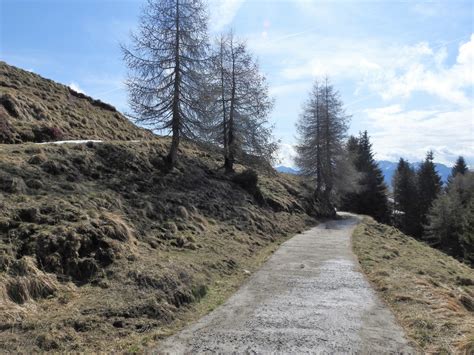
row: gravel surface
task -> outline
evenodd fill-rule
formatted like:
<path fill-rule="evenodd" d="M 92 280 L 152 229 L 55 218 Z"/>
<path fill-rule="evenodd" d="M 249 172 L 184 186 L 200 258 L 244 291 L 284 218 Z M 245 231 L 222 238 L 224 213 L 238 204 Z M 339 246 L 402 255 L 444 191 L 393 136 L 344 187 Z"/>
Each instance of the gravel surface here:
<path fill-rule="evenodd" d="M 393 315 L 379 299 L 359 269 L 357 261 L 351 250 L 351 234 L 358 221 L 356 216 L 344 215 L 344 219 L 325 223 L 311 230 L 296 236 L 282 245 L 257 273 L 253 275 L 242 288 L 224 304 L 194 324 L 162 342 L 155 352 L 176 354 L 183 353 L 350 353 L 376 354 L 397 353 L 414 353 Z"/>

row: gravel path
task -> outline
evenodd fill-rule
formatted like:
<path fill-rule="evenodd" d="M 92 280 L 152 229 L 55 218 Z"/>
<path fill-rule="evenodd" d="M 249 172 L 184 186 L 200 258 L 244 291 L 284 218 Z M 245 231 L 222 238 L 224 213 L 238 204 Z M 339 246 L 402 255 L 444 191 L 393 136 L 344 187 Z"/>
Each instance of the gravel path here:
<path fill-rule="evenodd" d="M 352 231 L 358 222 L 358 218 L 346 214 L 343 220 L 329 222 L 296 236 L 282 245 L 262 268 L 251 277 L 245 285 L 224 304 L 194 324 L 164 341 L 154 352 L 161 353 L 266 353 L 361 353 L 366 354 L 413 353 L 402 330 L 389 310 L 377 297 L 359 269 L 357 261 L 351 250 L 350 239 Z"/>

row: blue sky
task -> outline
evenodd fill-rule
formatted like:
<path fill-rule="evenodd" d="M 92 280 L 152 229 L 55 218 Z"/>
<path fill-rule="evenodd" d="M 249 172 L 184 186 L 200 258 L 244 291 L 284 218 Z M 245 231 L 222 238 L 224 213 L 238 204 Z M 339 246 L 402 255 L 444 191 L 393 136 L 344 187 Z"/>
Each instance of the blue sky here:
<path fill-rule="evenodd" d="M 328 75 L 341 94 L 347 113 L 352 115 L 350 134 L 367 129 L 372 137 L 377 158 L 395 161 L 401 156 L 413 161 L 421 160 L 428 149 L 435 150 L 436 161 L 451 164 L 459 154 L 464 155 L 470 165 L 474 166 L 474 56 L 473 1 L 377 1 L 239 0 L 209 0 L 211 36 L 232 27 L 237 35 L 241 36 L 259 59 L 262 70 L 267 76 L 276 104 L 270 120 L 276 125 L 275 134 L 282 141 L 281 158 L 284 165 L 291 166 L 296 140 L 295 125 L 314 79 Z M 143 0 L 0 0 L 0 58 L 8 63 L 37 73 L 80 90 L 87 94 L 113 104 L 122 111 L 127 111 L 127 96 L 123 82 L 127 71 L 122 61 L 119 44 L 128 42 L 130 31 L 136 27 Z"/>

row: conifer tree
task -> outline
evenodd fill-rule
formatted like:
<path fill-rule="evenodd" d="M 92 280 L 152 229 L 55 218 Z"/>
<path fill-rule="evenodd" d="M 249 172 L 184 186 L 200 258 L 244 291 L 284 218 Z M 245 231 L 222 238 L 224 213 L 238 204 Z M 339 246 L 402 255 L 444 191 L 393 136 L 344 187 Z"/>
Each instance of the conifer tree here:
<path fill-rule="evenodd" d="M 309 177 L 314 181 L 315 187 L 314 197 L 316 202 L 326 211 L 333 210 L 330 206 L 337 197 L 338 192 L 351 186 L 351 167 L 345 155 L 344 142 L 347 129 L 347 122 L 349 118 L 345 113 L 338 93 L 326 78 L 323 84 L 316 81 L 313 87 L 308 100 L 303 107 L 303 112 L 297 126 L 299 137 L 299 142 L 297 149 L 296 163 L 300 167 L 302 174 Z"/>
<path fill-rule="evenodd" d="M 418 201 L 418 196 L 416 180 L 416 174 L 414 170 L 407 161 L 401 158 L 398 164 L 393 180 L 394 207 L 393 218 L 395 226 L 407 234 L 413 236 L 419 236 L 421 232 L 420 227 L 418 209 L 417 205 Z"/>
<path fill-rule="evenodd" d="M 448 179 L 448 184 L 455 178 L 457 174 L 461 174 L 464 175 L 468 170 L 467 166 L 463 157 L 461 156 L 459 156 L 456 161 L 456 162 L 451 171 L 451 173 Z"/>
<path fill-rule="evenodd" d="M 463 174 L 456 174 L 450 183 L 450 187 L 445 193 L 438 196 L 429 211 L 427 218 L 428 223 L 425 230 L 424 239 L 433 246 L 438 248 L 455 257 L 460 258 L 474 265 L 474 173 L 467 171 Z"/>
<path fill-rule="evenodd" d="M 343 198 L 342 207 L 343 209 L 357 213 L 369 215 L 381 222 L 388 222 L 390 217 L 387 194 L 387 188 L 384 182 L 383 174 L 373 156 L 372 147 L 367 131 L 361 133 L 358 139 L 351 137 L 348 142 L 347 148 L 352 159 L 355 167 L 360 176 L 358 182 L 359 188 L 358 192 L 348 194 Z"/>
<path fill-rule="evenodd" d="M 244 42 L 236 40 L 232 32 L 220 37 L 214 51 L 212 58 L 207 93 L 212 99 L 206 112 L 208 122 L 212 122 L 208 125 L 213 133 L 213 140 L 223 146 L 224 165 L 227 172 L 233 172 L 233 167 L 236 157 L 248 154 L 270 160 L 277 148 L 277 144 L 272 135 L 272 128 L 268 123 L 268 116 L 273 106 L 273 101 L 270 97 L 265 77 L 261 73 L 257 62 L 252 56 Z"/>
<path fill-rule="evenodd" d="M 418 206 L 419 224 L 420 222 L 418 237 L 420 237 L 424 226 L 427 222 L 427 214 L 432 205 L 433 202 L 441 191 L 442 185 L 441 179 L 437 172 L 433 161 L 434 157 L 432 151 L 428 151 L 426 156 L 425 161 L 421 164 L 417 173 Z"/>
<path fill-rule="evenodd" d="M 181 138 L 195 138 L 200 123 L 198 112 L 200 108 L 197 95 L 200 91 L 200 86 L 202 82 L 201 74 L 204 70 L 207 56 L 207 18 L 205 5 L 202 0 L 149 0 L 140 18 L 140 23 L 138 32 L 132 35 L 133 46 L 129 48 L 123 47 L 124 59 L 130 70 L 129 78 L 127 82 L 130 105 L 135 114 L 136 122 L 144 124 L 151 128 L 172 133 L 172 141 L 167 160 L 168 165 L 172 167 L 176 162 L 179 143 Z"/>

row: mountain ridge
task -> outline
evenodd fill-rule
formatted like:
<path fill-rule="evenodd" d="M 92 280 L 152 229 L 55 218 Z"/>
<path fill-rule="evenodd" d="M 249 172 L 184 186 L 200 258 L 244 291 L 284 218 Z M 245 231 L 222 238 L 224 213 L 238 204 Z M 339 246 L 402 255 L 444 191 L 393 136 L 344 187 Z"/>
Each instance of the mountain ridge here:
<path fill-rule="evenodd" d="M 392 189 L 392 179 L 398 166 L 398 162 L 394 162 L 383 160 L 377 161 L 377 162 L 384 176 L 384 180 L 388 187 Z M 435 168 L 440 176 L 443 183 L 446 183 L 451 172 L 451 168 L 443 164 L 439 163 L 435 163 Z M 299 171 L 295 168 L 284 166 L 278 166 L 274 168 L 279 172 L 298 175 Z M 417 162 L 415 163 L 409 163 L 413 168 L 418 169 L 421 163 Z"/>

